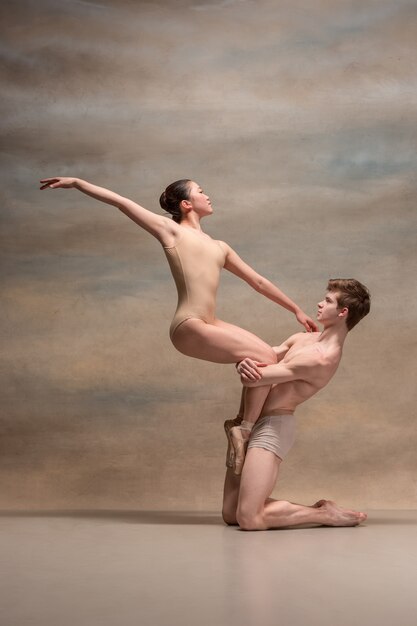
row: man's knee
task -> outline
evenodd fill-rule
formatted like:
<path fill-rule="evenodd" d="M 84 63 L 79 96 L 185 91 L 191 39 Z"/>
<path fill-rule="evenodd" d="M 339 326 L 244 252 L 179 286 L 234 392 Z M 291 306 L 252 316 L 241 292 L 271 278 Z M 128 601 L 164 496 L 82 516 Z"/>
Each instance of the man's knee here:
<path fill-rule="evenodd" d="M 222 512 L 222 517 L 225 524 L 230 525 L 237 525 L 238 521 L 237 523 L 236 513 L 225 509 L 223 509 Z"/>
<path fill-rule="evenodd" d="M 236 512 L 236 500 L 234 499 L 225 497 L 223 502 L 222 511 L 222 517 L 225 524 L 230 525 L 237 525 Z"/>
<path fill-rule="evenodd" d="M 265 526 L 262 512 L 256 512 L 244 506 L 239 506 L 237 512 L 236 518 L 239 525 L 241 529 L 249 531 L 254 530 L 260 530 L 265 529 Z"/>

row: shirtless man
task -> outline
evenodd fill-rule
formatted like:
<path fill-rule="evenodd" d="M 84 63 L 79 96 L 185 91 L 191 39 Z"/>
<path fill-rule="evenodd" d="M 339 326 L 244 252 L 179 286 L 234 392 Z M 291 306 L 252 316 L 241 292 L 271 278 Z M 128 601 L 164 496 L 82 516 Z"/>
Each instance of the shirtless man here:
<path fill-rule="evenodd" d="M 295 421 L 294 412 L 297 406 L 311 397 L 328 383 L 336 371 L 341 358 L 343 345 L 348 333 L 370 310 L 370 295 L 366 287 L 354 279 L 331 279 L 328 284 L 326 296 L 318 305 L 317 321 L 323 325 L 323 332 L 295 334 L 274 349 L 278 362 L 268 366 L 246 359 L 238 364 L 237 370 L 245 387 L 272 385 L 259 418 L 251 432 L 245 428 L 245 424 L 239 425 L 239 417 L 224 424 L 229 438 L 229 444 L 223 503 L 223 519 L 228 524 L 238 524 L 242 530 L 261 530 L 302 525 L 354 526 L 359 524 L 367 518 L 366 514 L 342 508 L 331 501 L 321 500 L 312 506 L 306 506 L 269 498 L 277 479 L 280 464 L 294 443 L 295 435 Z M 245 458 L 245 446 L 249 449 Z"/>

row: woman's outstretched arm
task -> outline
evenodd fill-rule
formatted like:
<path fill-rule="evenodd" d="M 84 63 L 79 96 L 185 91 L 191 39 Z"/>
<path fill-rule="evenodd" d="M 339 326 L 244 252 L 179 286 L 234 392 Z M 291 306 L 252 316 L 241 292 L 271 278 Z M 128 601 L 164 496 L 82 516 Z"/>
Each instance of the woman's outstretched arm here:
<path fill-rule="evenodd" d="M 223 242 L 220 243 L 226 248 L 226 259 L 224 267 L 231 272 L 248 283 L 255 290 L 279 305 L 294 313 L 298 322 L 304 326 L 308 332 L 317 331 L 317 326 L 313 320 L 304 313 L 300 307 L 296 304 L 277 287 L 270 281 L 259 274 L 243 261 L 232 248 Z"/>
<path fill-rule="evenodd" d="M 82 179 L 66 177 L 54 177 L 40 180 L 42 190 L 48 188 L 54 189 L 61 188 L 74 188 L 102 202 L 112 205 L 116 207 L 136 223 L 158 239 L 163 245 L 168 246 L 173 245 L 177 233 L 178 227 L 176 223 L 166 217 L 158 215 L 144 208 L 133 201 L 105 188 L 94 185 Z"/>

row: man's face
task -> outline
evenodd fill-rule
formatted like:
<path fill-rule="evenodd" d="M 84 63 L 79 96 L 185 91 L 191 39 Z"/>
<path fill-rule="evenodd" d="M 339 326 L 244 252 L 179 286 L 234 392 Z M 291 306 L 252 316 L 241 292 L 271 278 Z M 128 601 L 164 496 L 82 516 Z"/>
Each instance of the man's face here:
<path fill-rule="evenodd" d="M 340 292 L 327 292 L 324 298 L 318 305 L 317 320 L 322 323 L 325 327 L 333 325 L 340 320 L 344 318 L 339 314 L 346 309 L 339 309 L 337 299 Z"/>

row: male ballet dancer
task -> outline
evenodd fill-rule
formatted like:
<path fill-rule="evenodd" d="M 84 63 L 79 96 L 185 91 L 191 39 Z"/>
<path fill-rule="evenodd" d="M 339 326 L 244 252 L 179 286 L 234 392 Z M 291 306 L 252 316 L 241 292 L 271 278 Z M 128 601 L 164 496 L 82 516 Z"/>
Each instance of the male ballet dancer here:
<path fill-rule="evenodd" d="M 348 333 L 370 310 L 370 294 L 366 287 L 354 279 L 333 279 L 328 282 L 326 297 L 318 304 L 317 321 L 323 325 L 322 333 L 297 333 L 273 350 L 277 353 L 277 364 L 264 366 L 247 358 L 236 367 L 244 387 L 272 385 L 258 420 L 251 432 L 245 423 L 239 425 L 239 417 L 224 424 L 229 441 L 223 503 L 223 519 L 228 524 L 238 524 L 242 530 L 261 530 L 302 525 L 354 526 L 359 524 L 367 518 L 366 514 L 342 508 L 331 501 L 321 500 L 312 506 L 307 506 L 271 499 L 270 495 L 277 479 L 280 464 L 294 443 L 295 435 L 295 408 L 323 388 L 335 374 L 341 358 L 343 345 Z"/>

